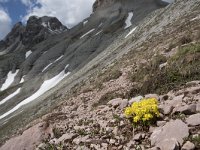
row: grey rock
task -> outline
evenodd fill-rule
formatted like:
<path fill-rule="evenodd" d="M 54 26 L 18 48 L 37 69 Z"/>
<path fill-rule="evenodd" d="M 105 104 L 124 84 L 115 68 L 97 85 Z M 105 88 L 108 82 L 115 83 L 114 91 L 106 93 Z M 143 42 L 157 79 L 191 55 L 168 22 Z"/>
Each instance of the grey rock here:
<path fill-rule="evenodd" d="M 200 103 L 196 104 L 196 111 L 199 112 L 200 112 Z"/>
<path fill-rule="evenodd" d="M 110 139 L 110 143 L 109 141 L 110 144 L 115 144 L 116 140 L 114 139 Z"/>
<path fill-rule="evenodd" d="M 76 134 L 70 133 L 66 133 L 62 135 L 59 139 L 55 140 L 55 144 L 59 144 L 61 142 L 67 142 L 69 140 L 73 140 L 74 137 L 76 137 Z"/>
<path fill-rule="evenodd" d="M 179 144 L 177 140 L 175 139 L 167 139 L 165 140 L 160 142 L 160 143 L 156 146 L 162 150 L 179 150 Z"/>
<path fill-rule="evenodd" d="M 160 126 L 158 127 L 163 126 L 166 124 L 166 121 L 157 121 L 157 126 Z"/>
<path fill-rule="evenodd" d="M 155 98 L 159 101 L 160 100 L 159 95 L 155 94 L 149 94 L 145 95 L 145 98 Z"/>
<path fill-rule="evenodd" d="M 123 107 L 126 107 L 128 103 L 128 101 L 126 100 L 121 99 L 123 98 L 118 98 L 114 99 L 108 102 L 108 105 L 110 105 L 115 108 L 119 106 L 121 107 L 119 108 Z"/>
<path fill-rule="evenodd" d="M 139 133 L 134 136 L 133 140 L 138 141 L 142 139 L 142 135 L 143 134 Z"/>
<path fill-rule="evenodd" d="M 188 86 L 195 86 L 199 84 L 200 84 L 200 81 L 198 80 L 194 81 L 188 82 L 185 84 Z"/>
<path fill-rule="evenodd" d="M 129 105 L 130 105 L 135 102 L 138 102 L 145 97 L 141 96 L 138 96 L 136 97 L 135 97 L 129 100 Z"/>
<path fill-rule="evenodd" d="M 194 150 L 195 148 L 195 146 L 192 142 L 188 141 L 182 146 L 181 150 Z"/>
<path fill-rule="evenodd" d="M 192 115 L 187 118 L 186 119 L 187 124 L 191 126 L 195 126 L 200 125 L 200 113 Z"/>
<path fill-rule="evenodd" d="M 172 111 L 174 107 L 171 105 L 160 105 L 159 108 L 161 113 L 163 113 L 165 115 L 169 115 Z"/>
<path fill-rule="evenodd" d="M 187 92 L 193 94 L 198 94 L 200 91 L 200 87 L 191 87 L 187 89 Z"/>
<path fill-rule="evenodd" d="M 173 112 L 174 113 L 179 113 L 179 112 L 184 114 L 187 115 L 191 115 L 196 113 L 196 105 L 194 104 L 190 104 L 192 105 L 186 105 L 182 107 L 176 108 L 175 109 Z"/>
<path fill-rule="evenodd" d="M 172 139 L 177 141 L 177 142 L 181 144 L 183 143 L 183 139 L 189 136 L 189 129 L 187 125 L 183 122 L 180 120 L 171 120 L 171 121 L 167 123 L 167 124 L 162 127 L 160 127 L 154 130 L 153 133 L 152 133 L 150 138 L 152 146 L 153 145 L 157 145 L 162 142 L 165 141 L 165 142 L 167 141 L 171 141 Z"/>

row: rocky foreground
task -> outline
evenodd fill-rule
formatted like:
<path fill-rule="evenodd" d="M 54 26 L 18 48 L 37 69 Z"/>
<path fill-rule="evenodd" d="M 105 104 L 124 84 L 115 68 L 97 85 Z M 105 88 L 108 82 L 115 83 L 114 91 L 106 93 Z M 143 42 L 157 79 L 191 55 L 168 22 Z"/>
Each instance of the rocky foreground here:
<path fill-rule="evenodd" d="M 68 101 L 54 112 L 43 117 L 37 124 L 23 132 L 20 136 L 13 138 L 7 142 L 0 150 L 16 149 L 14 150 L 29 149 L 77 149 L 75 150 L 82 149 L 86 150 L 88 149 L 105 150 L 110 149 L 114 150 L 127 149 L 145 150 L 147 149 L 176 150 L 180 149 L 185 150 L 189 150 L 200 149 L 200 90 L 200 81 L 193 81 L 187 83 L 180 88 L 180 90 L 172 90 L 163 95 L 151 94 L 145 95 L 144 98 L 154 97 L 159 100 L 159 104 L 160 116 L 156 123 L 148 128 L 134 128 L 123 114 L 124 108 L 136 101 L 142 100 L 143 96 L 138 96 L 128 100 L 128 99 L 117 98 L 113 99 L 104 105 L 99 105 L 94 109 L 91 103 L 87 103 L 86 99 L 84 105 L 79 98 Z M 83 100 L 86 95 L 92 93 L 88 92 L 78 96 Z"/>

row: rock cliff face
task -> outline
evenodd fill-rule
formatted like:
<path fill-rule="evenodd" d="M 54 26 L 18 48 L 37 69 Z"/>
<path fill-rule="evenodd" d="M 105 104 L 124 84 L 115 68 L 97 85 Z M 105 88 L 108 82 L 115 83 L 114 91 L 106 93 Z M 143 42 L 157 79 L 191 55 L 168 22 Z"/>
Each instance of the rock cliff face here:
<path fill-rule="evenodd" d="M 62 119 L 73 123 L 72 126 L 77 123 L 76 116 L 79 115 L 87 118 L 91 118 L 86 114 L 93 114 L 93 108 L 98 107 L 103 108 L 107 101 L 118 97 L 127 98 L 131 98 L 137 95 L 159 92 L 160 95 L 169 91 L 183 82 L 199 79 L 199 56 L 198 52 L 199 28 L 199 1 L 193 0 L 180 0 L 164 8 L 163 2 L 151 0 L 122 0 L 108 1 L 104 1 L 96 1 L 94 5 L 94 12 L 87 18 L 71 29 L 68 29 L 59 22 L 56 18 L 48 17 L 43 17 L 39 18 L 35 16 L 31 17 L 25 26 L 20 23 L 16 24 L 14 28 L 0 44 L 0 144 L 9 136 L 19 131 L 18 129 L 25 126 L 30 123 L 28 127 L 33 125 L 32 121 L 40 117 L 59 105 L 50 118 L 41 117 L 41 120 L 56 126 L 56 121 L 62 122 Z M 67 145 L 76 149 L 78 145 L 79 135 L 76 141 Z M 43 137 L 39 134 L 40 129 L 36 124 L 35 129 L 36 133 L 35 137 Z M 36 143 L 40 144 L 40 139 L 35 139 Z M 25 135 L 30 134 L 32 130 L 28 130 Z M 68 129 L 61 132 L 69 131 L 73 128 L 69 127 Z M 192 52 L 188 51 L 188 47 L 192 49 Z M 73 132 L 71 137 L 75 139 Z M 124 131 L 130 135 L 129 131 Z M 29 138 L 25 143 L 29 143 Z M 115 144 L 111 144 L 112 149 Z M 95 136 L 92 132 L 90 135 Z M 113 111 L 109 111 L 111 115 Z M 70 113 L 73 111 L 77 113 Z M 184 107 L 185 103 L 183 99 Z"/>

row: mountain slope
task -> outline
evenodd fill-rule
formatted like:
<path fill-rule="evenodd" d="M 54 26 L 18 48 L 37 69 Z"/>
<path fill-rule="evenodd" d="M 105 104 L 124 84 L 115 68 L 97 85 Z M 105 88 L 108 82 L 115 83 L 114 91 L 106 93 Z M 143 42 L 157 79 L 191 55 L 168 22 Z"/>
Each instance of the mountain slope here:
<path fill-rule="evenodd" d="M 24 61 L 19 63 L 17 66 L 11 65 L 11 69 L 6 72 L 2 71 L 5 75 L 11 70 L 19 70 L 12 85 L 12 87 L 3 92 L 1 96 L 4 98 L 12 93 L 21 87 L 21 92 L 16 96 L 11 99 L 1 107 L 0 112 L 2 117 L 1 122 L 2 126 L 1 135 L 8 134 L 8 129 L 12 128 L 12 125 L 21 126 L 36 117 L 47 112 L 58 103 L 73 96 L 73 93 L 67 93 L 67 91 L 76 84 L 79 88 L 81 80 L 86 80 L 96 85 L 95 89 L 101 89 L 98 84 L 98 80 L 103 82 L 109 80 L 104 78 L 108 74 L 113 74 L 110 70 L 104 71 L 106 66 L 109 66 L 118 59 L 117 68 L 124 68 L 123 73 L 127 69 L 132 67 L 137 69 L 135 65 L 139 67 L 142 60 L 150 62 L 154 55 L 162 53 L 164 49 L 174 42 L 174 45 L 178 44 L 180 38 L 186 34 L 188 24 L 190 24 L 191 34 L 191 38 L 196 30 L 198 31 L 198 25 L 199 1 L 178 1 L 171 5 L 150 14 L 152 11 L 162 7 L 155 1 L 130 1 L 114 1 L 110 5 L 105 2 L 105 6 L 100 4 L 94 7 L 94 13 L 88 19 L 71 29 L 47 39 L 31 47 L 32 54 Z M 43 85 L 44 80 L 49 81 L 64 71 L 66 73 L 72 72 L 58 86 L 36 99 L 31 104 L 23 106 L 9 114 L 5 116 L 4 114 L 22 102 L 39 91 Z M 119 95 L 131 89 L 131 85 L 125 82 L 125 88 L 120 83 L 116 85 L 110 85 L 114 90 L 121 91 Z M 124 29 L 127 25 L 130 12 L 133 12 L 132 24 L 130 28 Z M 97 91 L 97 96 L 92 103 L 98 103 L 100 97 L 104 95 Z M 99 77 L 95 79 L 96 75 L 103 70 L 103 80 Z M 13 114 L 17 115 L 17 113 L 21 114 L 7 120 L 7 117 Z M 4 61 L 11 56 L 3 55 Z M 25 74 L 24 83 L 19 84 Z M 104 93 L 109 91 L 108 87 L 104 89 Z M 23 52 L 24 58 L 27 51 L 25 49 Z M 61 80 L 64 75 L 57 78 Z M 18 122 L 19 116 L 22 122 Z M 17 53 L 11 54 L 16 57 Z M 136 94 L 132 90 L 132 95 Z M 172 39 L 176 36 L 177 40 Z M 128 61 L 124 62 L 123 59 Z M 128 34 L 130 32 L 133 34 Z"/>

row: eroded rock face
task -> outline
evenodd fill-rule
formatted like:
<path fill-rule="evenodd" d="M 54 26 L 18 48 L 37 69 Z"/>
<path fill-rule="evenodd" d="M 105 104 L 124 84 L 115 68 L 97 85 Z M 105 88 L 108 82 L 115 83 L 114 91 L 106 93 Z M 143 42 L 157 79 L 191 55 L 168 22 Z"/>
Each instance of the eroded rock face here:
<path fill-rule="evenodd" d="M 43 122 L 43 123 L 38 124 L 32 127 L 25 131 L 24 131 L 22 135 L 11 139 L 6 142 L 0 149 L 3 150 L 18 150 L 27 149 L 32 150 L 36 148 L 40 143 L 51 136 L 52 132 L 51 127 L 49 127 L 47 123 Z"/>

